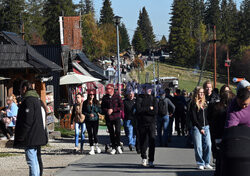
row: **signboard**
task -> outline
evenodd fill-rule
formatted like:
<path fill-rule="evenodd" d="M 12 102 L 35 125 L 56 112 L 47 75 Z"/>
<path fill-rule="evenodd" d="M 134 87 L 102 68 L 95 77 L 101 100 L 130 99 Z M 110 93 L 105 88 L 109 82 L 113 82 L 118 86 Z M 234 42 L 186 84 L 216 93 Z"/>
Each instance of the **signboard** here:
<path fill-rule="evenodd" d="M 230 67 L 231 63 L 231 60 L 227 59 L 226 61 L 225 59 L 225 67 Z"/>

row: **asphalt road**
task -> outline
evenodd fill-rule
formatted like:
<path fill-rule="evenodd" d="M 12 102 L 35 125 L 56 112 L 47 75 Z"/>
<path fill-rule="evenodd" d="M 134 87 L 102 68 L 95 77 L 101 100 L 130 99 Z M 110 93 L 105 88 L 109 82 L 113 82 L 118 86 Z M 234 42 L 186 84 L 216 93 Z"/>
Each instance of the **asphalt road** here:
<path fill-rule="evenodd" d="M 76 176 L 81 175 L 92 176 L 113 176 L 146 175 L 150 175 L 185 176 L 213 176 L 213 171 L 209 170 L 200 171 L 196 169 L 193 149 L 189 148 L 184 148 L 185 144 L 185 137 L 174 137 L 168 148 L 157 147 L 155 155 L 155 168 L 142 167 L 140 164 L 141 162 L 141 157 L 134 151 L 129 151 L 128 147 L 125 146 L 123 154 L 111 155 L 107 153 L 98 154 L 90 156 L 91 155 L 84 155 L 83 158 L 76 162 L 71 164 L 67 167 L 60 170 L 54 175 L 59 176 Z M 104 143 L 108 140 L 108 136 L 104 135 L 99 138 L 101 138 L 100 143 Z M 123 136 L 123 141 L 125 140 Z"/>

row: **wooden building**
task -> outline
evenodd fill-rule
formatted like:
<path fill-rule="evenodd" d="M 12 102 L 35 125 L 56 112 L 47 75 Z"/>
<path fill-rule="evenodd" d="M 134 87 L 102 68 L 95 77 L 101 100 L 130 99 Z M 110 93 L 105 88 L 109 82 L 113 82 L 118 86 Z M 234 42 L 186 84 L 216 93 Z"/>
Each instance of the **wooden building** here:
<path fill-rule="evenodd" d="M 5 100 L 6 96 L 14 94 L 16 95 L 20 95 L 19 88 L 20 88 L 20 84 L 22 80 L 27 80 L 32 81 L 36 83 L 36 89 L 42 100 L 46 103 L 46 91 L 45 82 L 52 74 L 52 72 L 60 71 L 63 69 L 53 62 L 49 60 L 40 54 L 32 47 L 27 43 L 18 35 L 14 33 L 2 31 L 0 34 L 0 76 L 10 79 L 5 80 L 1 85 L 0 92 L 1 106 L 5 105 Z"/>

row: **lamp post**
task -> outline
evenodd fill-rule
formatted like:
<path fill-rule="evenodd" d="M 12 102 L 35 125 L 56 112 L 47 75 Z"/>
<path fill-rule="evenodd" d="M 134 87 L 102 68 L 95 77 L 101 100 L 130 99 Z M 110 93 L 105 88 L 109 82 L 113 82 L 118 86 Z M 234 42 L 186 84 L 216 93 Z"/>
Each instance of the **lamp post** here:
<path fill-rule="evenodd" d="M 117 60 L 118 64 L 117 62 L 118 76 L 118 90 L 119 94 L 121 94 L 120 81 L 121 81 L 120 78 L 120 62 L 119 47 L 119 27 L 120 21 L 122 17 L 118 16 L 115 16 L 114 19 L 114 21 L 116 25 L 117 41 Z"/>

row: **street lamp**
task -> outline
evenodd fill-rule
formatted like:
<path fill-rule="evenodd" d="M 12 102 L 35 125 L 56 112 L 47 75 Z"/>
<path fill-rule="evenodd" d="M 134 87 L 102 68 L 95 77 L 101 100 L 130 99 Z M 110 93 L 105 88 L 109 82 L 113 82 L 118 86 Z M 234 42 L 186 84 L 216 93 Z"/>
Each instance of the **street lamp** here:
<path fill-rule="evenodd" d="M 116 24 L 117 40 L 117 60 L 118 64 L 117 62 L 118 74 L 118 90 L 119 94 L 121 93 L 120 82 L 120 62 L 119 47 L 119 27 L 120 21 L 122 17 L 118 16 L 115 16 L 114 19 L 115 24 Z"/>

